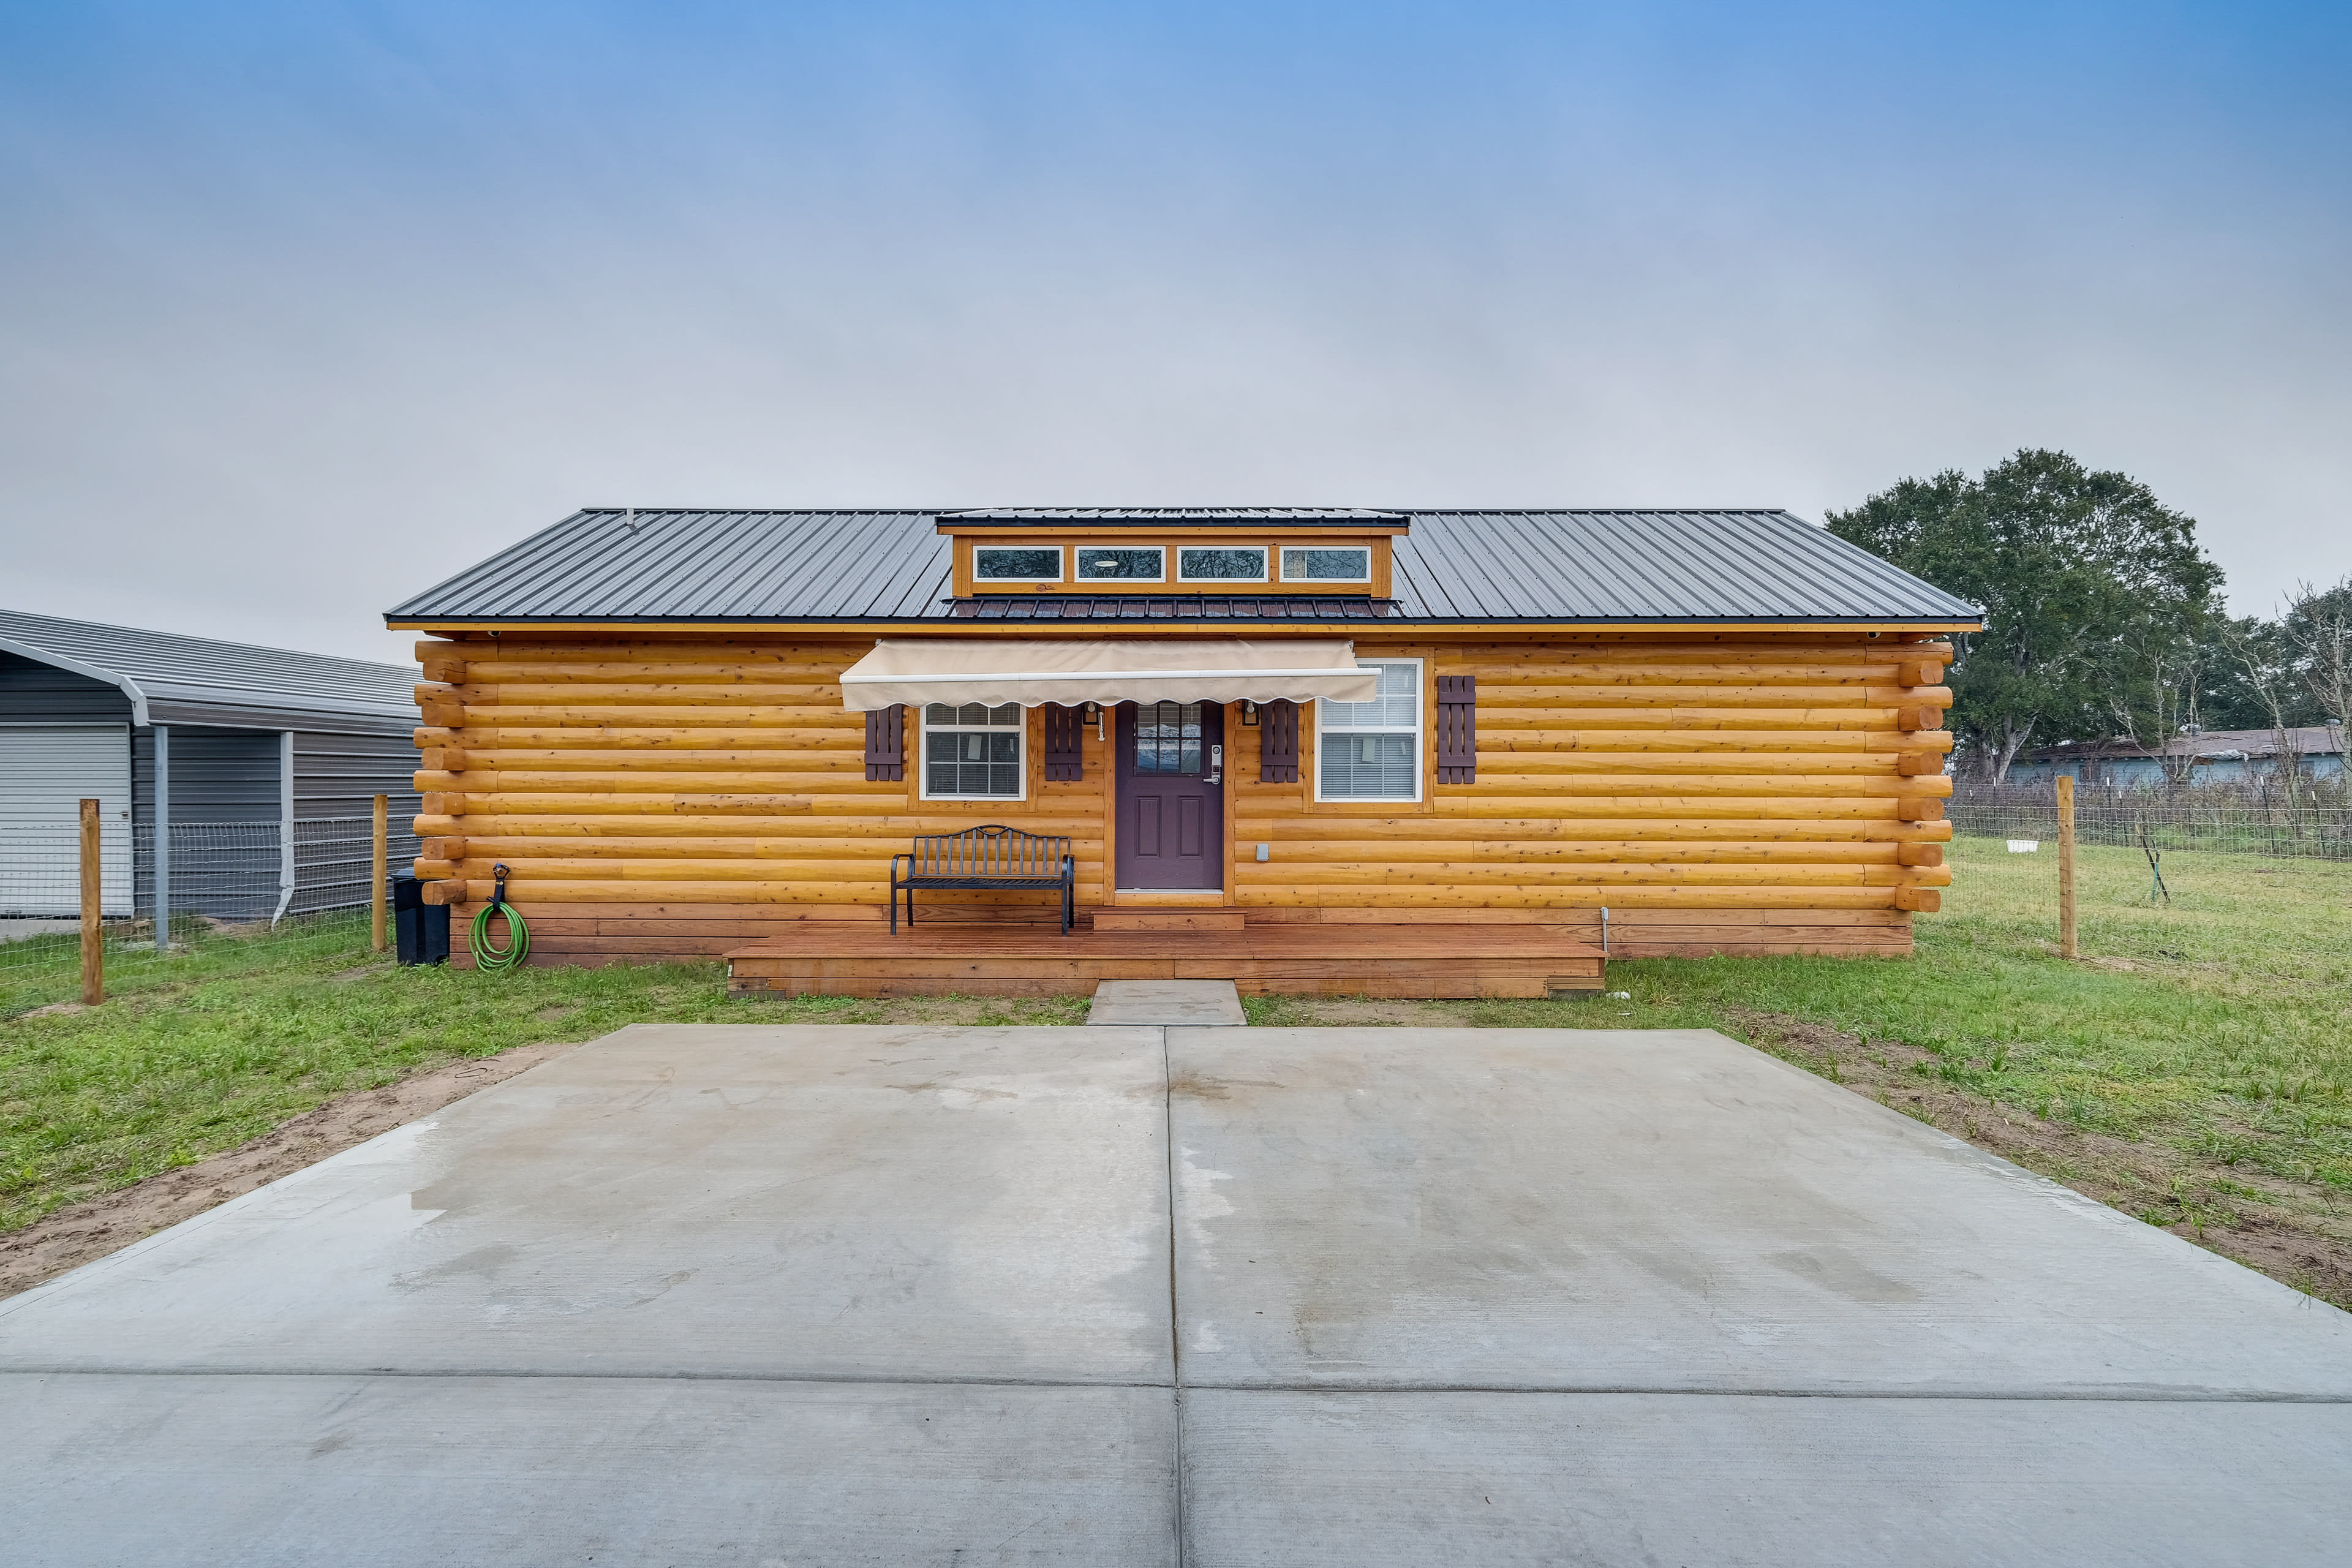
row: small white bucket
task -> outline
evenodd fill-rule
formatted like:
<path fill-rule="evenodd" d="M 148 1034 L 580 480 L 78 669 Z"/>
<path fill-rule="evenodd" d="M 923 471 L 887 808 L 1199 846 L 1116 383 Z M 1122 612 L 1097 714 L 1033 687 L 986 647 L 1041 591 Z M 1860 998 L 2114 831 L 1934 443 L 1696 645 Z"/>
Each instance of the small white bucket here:
<path fill-rule="evenodd" d="M 2009 852 L 2015 854 L 2029 854 L 2037 852 L 2040 841 L 2028 839 L 2008 839 L 2007 846 Z"/>

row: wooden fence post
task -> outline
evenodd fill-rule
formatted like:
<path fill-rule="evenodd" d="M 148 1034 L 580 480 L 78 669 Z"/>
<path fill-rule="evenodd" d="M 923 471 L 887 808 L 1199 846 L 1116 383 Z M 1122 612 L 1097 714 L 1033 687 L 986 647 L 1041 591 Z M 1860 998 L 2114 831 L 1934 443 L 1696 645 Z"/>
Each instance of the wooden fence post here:
<path fill-rule="evenodd" d="M 97 1005 L 103 1001 L 103 955 L 100 802 L 86 797 L 79 802 L 79 830 L 81 1000 L 85 1005 Z"/>
<path fill-rule="evenodd" d="M 2055 779 L 2059 842 L 2060 922 L 2060 949 L 2063 958 L 2078 958 L 2076 892 L 2074 777 L 2062 773 Z"/>
<path fill-rule="evenodd" d="M 372 884 L 372 948 L 381 953 L 387 946 L 388 796 L 380 794 L 373 796 L 371 866 Z"/>

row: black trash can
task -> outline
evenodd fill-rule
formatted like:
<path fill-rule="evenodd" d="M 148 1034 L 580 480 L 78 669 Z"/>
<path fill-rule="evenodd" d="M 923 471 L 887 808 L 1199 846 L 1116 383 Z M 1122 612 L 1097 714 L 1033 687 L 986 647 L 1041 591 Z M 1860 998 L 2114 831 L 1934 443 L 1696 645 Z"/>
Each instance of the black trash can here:
<path fill-rule="evenodd" d="M 446 962 L 449 954 L 449 908 L 446 905 L 427 905 L 423 899 L 423 885 L 412 874 L 400 873 L 392 879 L 392 898 L 397 961 L 402 964 L 429 964 Z"/>

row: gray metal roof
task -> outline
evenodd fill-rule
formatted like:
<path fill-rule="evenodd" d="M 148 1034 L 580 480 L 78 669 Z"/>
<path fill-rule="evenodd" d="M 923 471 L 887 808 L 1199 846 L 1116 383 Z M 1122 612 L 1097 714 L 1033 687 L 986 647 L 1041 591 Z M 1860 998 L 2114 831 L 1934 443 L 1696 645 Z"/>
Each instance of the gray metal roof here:
<path fill-rule="evenodd" d="M 0 648 L 115 685 L 131 700 L 134 723 L 184 723 L 269 728 L 352 727 L 372 731 L 406 730 L 418 721 L 413 689 L 420 676 L 415 668 L 0 610 Z"/>
<path fill-rule="evenodd" d="M 1395 619 L 1423 622 L 1976 621 L 1979 609 L 1782 510 L 1486 510 L 1352 512 L 1355 521 L 1409 519 L 1410 531 L 1393 538 Z M 934 531 L 940 519 L 1001 518 L 1009 513 L 917 510 L 669 510 L 602 509 L 581 511 L 392 608 L 388 619 L 456 624 L 552 620 L 911 622 L 950 618 L 951 539 Z M 1170 508 L 1167 522 L 1224 521 Z M 1233 517 L 1276 525 L 1273 513 Z"/>

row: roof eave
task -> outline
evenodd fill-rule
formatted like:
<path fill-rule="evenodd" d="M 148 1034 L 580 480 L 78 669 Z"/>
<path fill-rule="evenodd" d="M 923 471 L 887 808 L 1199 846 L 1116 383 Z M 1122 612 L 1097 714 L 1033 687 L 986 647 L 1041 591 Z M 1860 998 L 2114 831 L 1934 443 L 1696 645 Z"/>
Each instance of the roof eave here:
<path fill-rule="evenodd" d="M 1051 625 L 1025 619 L 985 620 L 940 616 L 386 616 L 386 629 L 432 632 L 522 629 L 558 631 L 668 626 L 710 630 L 779 631 L 808 626 L 833 630 L 932 628 L 957 633 L 987 626 Z M 1371 624 L 1383 627 L 1416 627 L 1474 630 L 1488 626 L 1580 628 L 1664 626 L 1868 629 L 1976 633 L 1984 627 L 1981 619 L 1911 613 L 1841 616 L 1648 616 L 1540 617 L 1383 616 Z M 1311 627 L 1322 623 L 1306 619 L 1291 622 L 1272 618 L 1187 616 L 1181 622 L 1073 618 L 1058 625 L 1131 628 L 1205 624 L 1274 627 L 1291 624 Z"/>
<path fill-rule="evenodd" d="M 0 649 L 110 685 L 121 690 L 131 704 L 134 726 L 146 727 L 150 722 L 147 695 L 135 680 L 125 674 L 14 638 L 0 637 Z"/>

